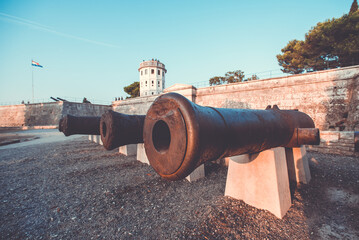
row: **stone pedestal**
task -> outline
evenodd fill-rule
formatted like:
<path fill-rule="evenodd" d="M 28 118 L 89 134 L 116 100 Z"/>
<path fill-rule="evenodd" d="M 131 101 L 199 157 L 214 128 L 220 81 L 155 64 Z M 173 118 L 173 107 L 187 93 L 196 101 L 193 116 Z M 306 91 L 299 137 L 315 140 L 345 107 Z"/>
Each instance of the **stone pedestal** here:
<path fill-rule="evenodd" d="M 205 176 L 204 164 L 201 165 L 194 170 L 191 174 L 186 177 L 186 179 L 190 182 L 196 181 L 197 180 L 201 178 L 204 178 Z"/>
<path fill-rule="evenodd" d="M 293 182 L 307 184 L 311 181 L 311 176 L 309 166 L 308 157 L 306 153 L 306 150 L 304 146 L 300 146 L 302 147 L 294 148 L 285 148 L 287 161 L 288 173 L 290 181 L 295 181 Z"/>
<path fill-rule="evenodd" d="M 128 144 L 130 145 L 126 145 L 119 147 L 119 153 L 120 153 L 126 156 L 135 156 L 137 152 L 137 144 Z"/>
<path fill-rule="evenodd" d="M 99 135 L 89 135 L 88 138 L 89 140 L 99 144 L 102 145 L 103 145 L 103 143 L 101 139 L 101 136 Z"/>
<path fill-rule="evenodd" d="M 137 143 L 137 160 L 143 163 L 145 163 L 149 165 L 150 164 L 145 151 L 144 145 L 143 143 L 139 143 L 138 145 Z"/>
<path fill-rule="evenodd" d="M 99 144 L 102 145 L 103 145 L 103 143 L 101 139 L 101 136 L 99 135 L 93 135 L 94 141 L 94 142 Z"/>
<path fill-rule="evenodd" d="M 291 206 L 291 199 L 287 167 L 285 149 L 281 147 L 260 152 L 262 153 L 251 154 L 229 157 L 229 164 L 226 184 L 225 195 L 241 200 L 248 204 L 258 208 L 267 210 L 279 218 L 283 218 L 283 217 Z"/>

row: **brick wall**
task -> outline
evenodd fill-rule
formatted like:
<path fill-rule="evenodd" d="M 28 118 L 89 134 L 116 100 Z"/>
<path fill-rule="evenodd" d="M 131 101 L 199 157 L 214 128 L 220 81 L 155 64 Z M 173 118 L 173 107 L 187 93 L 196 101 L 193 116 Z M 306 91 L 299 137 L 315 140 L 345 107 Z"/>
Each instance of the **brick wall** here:
<path fill-rule="evenodd" d="M 143 97 L 131 98 L 124 100 L 117 101 L 113 102 L 112 107 L 113 111 L 120 112 L 126 114 L 145 115 L 153 102 L 158 96 L 154 95 L 156 96 L 147 96 Z"/>
<path fill-rule="evenodd" d="M 196 103 L 200 105 L 206 105 L 215 107 L 232 108 L 240 108 L 263 109 L 268 105 L 272 105 L 277 104 L 280 109 L 297 109 L 306 113 L 312 117 L 317 127 L 321 130 L 335 130 L 348 131 L 359 130 L 359 66 L 330 70 L 265 80 L 259 80 L 241 83 L 210 87 L 197 89 L 196 96 Z"/>
<path fill-rule="evenodd" d="M 25 124 L 25 109 L 27 107 L 23 104 L 19 105 L 0 106 L 0 127 L 15 127 L 24 126 Z"/>
<path fill-rule="evenodd" d="M 0 106 L 0 127 L 18 127 L 31 126 L 29 127 L 38 126 L 57 126 L 60 119 L 62 117 L 66 114 L 69 114 L 77 116 L 101 116 L 106 110 L 111 109 L 111 106 L 82 103 L 64 102 L 60 101 L 58 102 L 44 103 L 32 104 L 28 104 L 5 106 Z"/>
<path fill-rule="evenodd" d="M 316 146 L 307 146 L 307 149 L 313 151 L 327 153 L 345 155 L 354 155 L 359 156 L 359 153 L 355 153 L 354 132 L 352 131 L 321 131 L 320 134 L 321 138 L 320 145 Z"/>

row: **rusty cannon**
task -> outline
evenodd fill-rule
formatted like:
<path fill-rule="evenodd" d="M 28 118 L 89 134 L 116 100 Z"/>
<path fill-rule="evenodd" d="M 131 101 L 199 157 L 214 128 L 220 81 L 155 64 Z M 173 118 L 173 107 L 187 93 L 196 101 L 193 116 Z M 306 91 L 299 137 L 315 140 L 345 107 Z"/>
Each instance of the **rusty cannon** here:
<path fill-rule="evenodd" d="M 60 119 L 59 124 L 59 131 L 64 133 L 65 136 L 68 136 L 76 134 L 96 135 L 100 135 L 100 121 L 101 117 L 93 117 L 95 116 L 89 117 L 81 116 L 65 115 L 64 117 Z"/>
<path fill-rule="evenodd" d="M 124 145 L 131 144 L 139 143 L 143 143 L 143 128 L 145 117 L 145 115 L 128 115 L 113 111 L 109 110 L 102 115 L 100 122 L 100 130 L 101 138 L 103 145 L 107 150 L 111 150 Z"/>
<path fill-rule="evenodd" d="M 204 162 L 232 156 L 250 153 L 257 153 L 274 147 L 297 147 L 303 145 L 318 145 L 320 140 L 319 135 L 319 130 L 315 128 L 313 120 L 307 114 L 294 110 L 281 110 L 277 107 L 269 107 L 265 110 L 231 109 L 198 106 L 177 93 L 168 93 L 157 98 L 148 111 L 145 119 L 143 135 L 145 150 L 150 163 L 156 172 L 164 178 L 170 180 L 178 180 L 184 178 Z"/>

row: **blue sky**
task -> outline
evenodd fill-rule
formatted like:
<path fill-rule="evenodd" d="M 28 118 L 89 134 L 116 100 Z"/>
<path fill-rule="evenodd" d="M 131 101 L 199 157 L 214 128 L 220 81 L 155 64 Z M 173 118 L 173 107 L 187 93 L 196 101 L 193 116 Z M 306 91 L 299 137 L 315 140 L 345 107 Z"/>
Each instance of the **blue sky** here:
<path fill-rule="evenodd" d="M 278 75 L 279 65 L 275 57 L 291 39 L 304 39 L 305 33 L 318 23 L 334 17 L 338 18 L 349 11 L 353 0 L 336 0 L 266 1 L 262 0 L 252 1 L 197 1 L 193 0 L 151 1 L 121 1 L 74 1 L 0 0 L 0 103 L 8 102 L 15 103 L 32 99 L 32 70 L 34 75 L 35 99 L 43 99 L 51 101 L 49 96 L 96 99 L 109 102 L 116 97 L 126 96 L 122 88 L 139 79 L 137 68 L 142 61 L 156 58 L 165 64 L 168 71 L 166 77 L 166 87 L 179 83 L 190 84 L 207 81 L 211 77 L 224 75 L 227 71 L 242 70 L 247 75 L 271 70 Z M 31 59 L 40 63 L 44 68 L 31 68 Z"/>

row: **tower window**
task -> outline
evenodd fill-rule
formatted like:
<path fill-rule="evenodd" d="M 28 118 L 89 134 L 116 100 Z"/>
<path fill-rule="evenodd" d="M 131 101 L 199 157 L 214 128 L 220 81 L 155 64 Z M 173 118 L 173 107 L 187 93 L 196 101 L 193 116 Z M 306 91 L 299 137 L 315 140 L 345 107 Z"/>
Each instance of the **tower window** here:
<path fill-rule="evenodd" d="M 151 74 L 154 74 L 154 69 L 151 69 Z"/>
<path fill-rule="evenodd" d="M 158 75 L 160 75 L 160 70 L 158 70 Z"/>
<path fill-rule="evenodd" d="M 154 92 L 152 92 L 152 95 L 154 95 Z"/>
<path fill-rule="evenodd" d="M 162 76 L 164 76 L 164 71 L 162 71 Z"/>
<path fill-rule="evenodd" d="M 145 69 L 145 75 L 147 75 L 147 69 Z"/>
<path fill-rule="evenodd" d="M 141 75 L 143 75 L 143 71 L 141 69 Z"/>
<path fill-rule="evenodd" d="M 147 82 L 146 80 L 145 85 L 147 88 Z"/>
<path fill-rule="evenodd" d="M 152 81 L 152 86 L 154 86 L 154 81 Z"/>

